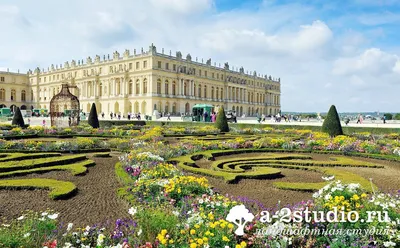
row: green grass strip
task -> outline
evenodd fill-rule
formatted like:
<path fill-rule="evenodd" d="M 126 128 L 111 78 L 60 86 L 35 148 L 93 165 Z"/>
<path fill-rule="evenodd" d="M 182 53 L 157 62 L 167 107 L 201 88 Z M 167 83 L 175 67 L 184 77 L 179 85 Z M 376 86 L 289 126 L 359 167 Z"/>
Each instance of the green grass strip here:
<path fill-rule="evenodd" d="M 47 167 L 55 165 L 60 165 L 73 163 L 84 160 L 86 159 L 86 155 L 67 155 L 69 156 L 54 157 L 46 158 L 31 160 L 16 161 L 2 162 L 0 165 L 0 172 L 5 172 L 17 170 L 23 170 L 42 167 Z"/>
<path fill-rule="evenodd" d="M 41 158 L 52 157 L 61 156 L 61 154 L 59 153 L 34 153 L 30 154 L 18 153 L 11 153 L 5 155 L 9 155 L 3 158 L 0 158 L 0 162 L 14 161 L 18 160 L 35 159 Z"/>
<path fill-rule="evenodd" d="M 95 153 L 94 152 L 93 157 L 111 157 L 109 152 L 104 152 L 100 153 Z"/>
<path fill-rule="evenodd" d="M 23 189 L 50 189 L 49 196 L 50 198 L 55 200 L 58 199 L 64 199 L 74 194 L 77 190 L 76 186 L 72 182 L 61 181 L 50 179 L 34 178 L 36 179 L 26 179 L 4 180 L 0 180 L 0 189 L 18 189 L 16 190 Z"/>
<path fill-rule="evenodd" d="M 135 182 L 125 170 L 122 163 L 118 162 L 115 165 L 115 171 L 117 178 L 122 184 L 126 185 L 130 185 L 134 183 Z"/>
<path fill-rule="evenodd" d="M 314 168 L 317 170 L 326 175 L 331 175 L 335 176 L 335 180 L 339 180 L 346 184 L 352 183 L 356 183 L 360 184 L 363 188 L 369 192 L 372 192 L 372 189 L 370 181 L 356 174 L 346 171 L 337 169 L 327 168 L 329 169 L 323 168 Z M 328 184 L 330 182 L 310 183 L 302 183 L 280 182 L 276 182 L 272 184 L 277 188 L 286 190 L 305 191 L 314 191 L 318 190 Z M 374 188 L 377 188 L 376 185 L 373 185 Z"/>
<path fill-rule="evenodd" d="M 71 172 L 72 174 L 76 176 L 85 174 L 87 171 L 87 167 L 94 166 L 95 162 L 91 160 L 86 160 L 86 161 L 65 165 L 61 165 L 46 167 L 42 167 L 25 170 L 19 170 L 0 173 L 0 178 L 10 177 L 15 176 L 21 176 L 30 174 L 35 173 L 44 173 L 52 171 L 63 170 L 67 170 Z"/>

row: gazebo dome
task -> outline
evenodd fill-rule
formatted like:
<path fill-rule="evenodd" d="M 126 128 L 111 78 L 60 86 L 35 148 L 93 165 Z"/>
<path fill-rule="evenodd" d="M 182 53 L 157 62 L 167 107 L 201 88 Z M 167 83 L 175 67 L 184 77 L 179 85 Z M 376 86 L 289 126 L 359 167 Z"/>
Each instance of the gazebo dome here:
<path fill-rule="evenodd" d="M 68 84 L 62 84 L 62 88 L 60 92 L 53 97 L 50 102 L 50 108 L 51 126 L 62 127 L 74 126 L 79 124 L 79 99 L 69 91 L 69 88 L 75 87 L 77 86 L 68 86 Z"/>

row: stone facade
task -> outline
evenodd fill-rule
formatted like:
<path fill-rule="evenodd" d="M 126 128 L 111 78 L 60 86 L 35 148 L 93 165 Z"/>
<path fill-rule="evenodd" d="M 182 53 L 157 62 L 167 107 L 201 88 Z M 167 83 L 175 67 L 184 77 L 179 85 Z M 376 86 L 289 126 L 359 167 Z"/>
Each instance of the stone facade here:
<path fill-rule="evenodd" d="M 148 50 L 137 53 L 135 49 L 132 55 L 128 49 L 121 55 L 117 52 L 102 58 L 97 55 L 93 60 L 90 56 L 85 60 L 66 62 L 62 65 L 53 65 L 45 71 L 37 68 L 26 75 L 18 74 L 13 77 L 20 79 L 21 89 L 13 83 L 5 83 L 6 99 L 7 100 L 13 87 L 17 92 L 16 102 L 3 102 L 7 107 L 11 104 L 28 106 L 28 108 L 49 108 L 51 98 L 60 91 L 62 82 L 78 87 L 70 92 L 79 97 L 82 111 L 90 112 L 90 106 L 94 102 L 99 113 L 104 112 L 107 116 L 111 113 L 120 113 L 125 116 L 128 112 L 152 115 L 155 110 L 162 112 L 180 115 L 191 112 L 193 105 L 201 103 L 207 103 L 218 107 L 223 105 L 226 110 L 235 110 L 238 115 L 254 116 L 257 112 L 261 114 L 277 114 L 280 110 L 280 80 L 265 76 L 261 77 L 256 72 L 246 73 L 243 68 L 232 70 L 227 62 L 223 67 L 212 65 L 211 58 L 204 63 L 193 60 L 189 53 L 185 58 L 180 52 L 176 52 L 175 56 L 157 52 L 156 47 L 151 45 Z M 26 92 L 26 101 L 18 102 L 22 98 L 18 96 L 24 88 Z M 4 104 L 1 99 L 0 104 Z"/>

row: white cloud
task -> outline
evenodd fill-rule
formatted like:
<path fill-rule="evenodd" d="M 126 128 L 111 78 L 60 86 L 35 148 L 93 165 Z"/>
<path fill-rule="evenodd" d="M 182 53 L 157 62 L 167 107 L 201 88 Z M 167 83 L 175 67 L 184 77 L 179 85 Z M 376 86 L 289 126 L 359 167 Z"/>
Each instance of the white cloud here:
<path fill-rule="evenodd" d="M 385 30 L 378 30 L 379 35 L 370 35 L 364 30 L 338 30 L 341 21 L 349 19 L 329 20 L 318 14 L 314 8 L 304 4 L 294 3 L 283 5 L 275 5 L 280 1 L 266 0 L 257 9 L 236 9 L 218 13 L 213 0 L 117 0 L 112 2 L 104 0 L 36 1 L 22 0 L 12 5 L 0 5 L 0 26 L 7 37 L 3 37 L 0 49 L 0 68 L 20 68 L 22 72 L 37 67 L 46 68 L 52 64 L 61 64 L 65 61 L 81 59 L 91 56 L 109 54 L 116 50 L 123 52 L 125 48 L 140 51 L 141 46 L 147 51 L 149 44 L 154 43 L 160 52 L 164 46 L 166 53 L 180 51 L 185 55 L 191 53 L 193 60 L 197 57 L 199 61 L 210 58 L 218 64 L 227 62 L 236 68 L 244 65 L 245 71 L 253 71 L 282 78 L 282 106 L 284 111 L 326 111 L 332 103 L 337 105 L 339 111 L 365 111 L 375 109 L 377 104 L 381 104 L 380 109 L 392 109 L 400 104 L 396 93 L 400 90 L 398 82 L 400 71 L 400 63 L 394 48 L 390 51 L 373 43 L 373 38 L 382 39 Z M 383 99 L 392 99 L 391 103 L 381 103 Z M 354 105 L 356 98 L 364 100 Z"/>
<path fill-rule="evenodd" d="M 377 48 L 370 48 L 365 51 L 361 54 L 357 56 L 348 58 L 339 58 L 335 61 L 333 69 L 333 74 L 344 75 L 351 75 L 357 73 L 364 74 L 368 74 L 372 75 L 377 76 L 384 74 L 391 73 L 395 70 L 396 65 L 399 63 L 399 59 L 397 55 L 391 54 L 384 52 Z"/>

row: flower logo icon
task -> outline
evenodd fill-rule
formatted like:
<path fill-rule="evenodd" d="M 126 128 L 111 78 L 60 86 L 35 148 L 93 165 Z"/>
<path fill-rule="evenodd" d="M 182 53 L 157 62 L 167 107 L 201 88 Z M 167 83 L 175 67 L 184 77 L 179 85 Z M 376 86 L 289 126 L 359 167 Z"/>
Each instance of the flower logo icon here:
<path fill-rule="evenodd" d="M 244 228 L 247 222 L 249 222 L 253 220 L 255 216 L 251 213 L 249 211 L 244 205 L 240 205 L 233 207 L 229 212 L 226 218 L 226 220 L 235 224 L 238 226 L 234 233 L 239 236 L 243 236 L 244 234 Z"/>

